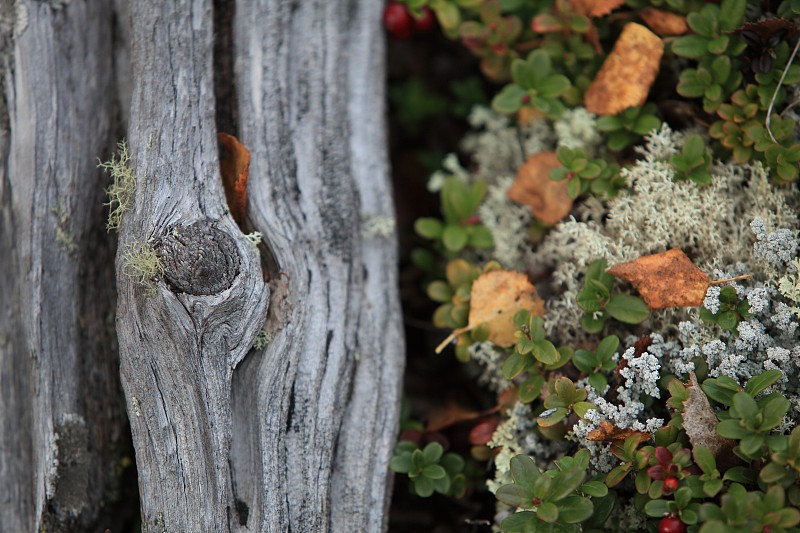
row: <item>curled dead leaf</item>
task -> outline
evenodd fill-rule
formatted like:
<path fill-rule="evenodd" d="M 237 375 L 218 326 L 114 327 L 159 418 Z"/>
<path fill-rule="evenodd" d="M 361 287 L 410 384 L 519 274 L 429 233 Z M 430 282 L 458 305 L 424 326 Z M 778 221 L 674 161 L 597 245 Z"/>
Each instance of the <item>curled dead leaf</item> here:
<path fill-rule="evenodd" d="M 568 184 L 569 180 L 555 181 L 549 178 L 550 171 L 561 166 L 554 152 L 541 152 L 528 158 L 518 172 L 514 182 L 507 192 L 508 197 L 514 202 L 528 206 L 533 217 L 547 224 L 552 225 L 557 223 L 570 213 L 574 201 L 567 193 Z"/>
<path fill-rule="evenodd" d="M 235 137 L 225 133 L 218 133 L 218 140 L 222 148 L 220 152 L 220 167 L 227 203 L 232 216 L 238 225 L 242 227 L 244 223 L 247 203 L 247 184 L 250 159 L 250 151 Z"/>
<path fill-rule="evenodd" d="M 689 28 L 685 17 L 677 14 L 651 7 L 647 7 L 639 11 L 639 15 L 648 27 L 659 36 L 669 36 L 682 35 L 688 32 Z"/>
<path fill-rule="evenodd" d="M 660 38 L 642 25 L 634 23 L 627 23 L 624 28 L 614 47 L 586 92 L 584 100 L 586 109 L 590 112 L 601 115 L 614 115 L 630 107 L 642 105 L 646 100 L 650 88 L 659 70 L 660 62 L 664 49 L 664 44 Z"/>
<path fill-rule="evenodd" d="M 707 275 L 700 271 L 680 249 L 672 249 L 665 252 L 641 257 L 633 261 L 612 266 L 606 272 L 630 282 L 638 291 L 650 309 L 657 309 L 673 307 L 694 307 L 702 305 L 708 288 L 711 284 Z"/>
<path fill-rule="evenodd" d="M 598 428 L 589 432 L 586 436 L 587 440 L 598 442 L 608 442 L 617 445 L 621 445 L 629 436 L 636 435 L 639 439 L 640 443 L 652 437 L 650 433 L 633 430 L 629 428 L 624 429 L 617 427 L 605 420 L 601 420 Z"/>
<path fill-rule="evenodd" d="M 687 386 L 689 397 L 683 404 L 683 427 L 693 447 L 700 445 L 707 447 L 720 463 L 731 465 L 731 461 L 735 462 L 732 452 L 736 442 L 718 435 L 716 429 L 718 422 L 715 412 L 705 394 L 697 383 L 697 379 L 694 373 L 689 373 L 690 380 Z"/>

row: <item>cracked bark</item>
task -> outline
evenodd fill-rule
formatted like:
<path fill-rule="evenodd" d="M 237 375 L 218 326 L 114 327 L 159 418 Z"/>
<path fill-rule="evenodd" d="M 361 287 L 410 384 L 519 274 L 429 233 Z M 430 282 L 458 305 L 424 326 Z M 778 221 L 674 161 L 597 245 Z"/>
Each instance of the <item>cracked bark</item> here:
<path fill-rule="evenodd" d="M 113 8 L 125 12 L 125 1 L 44 2 L 21 0 L 29 14 L 26 31 L 3 36 L 5 95 L 9 111 L 8 132 L 0 136 L 2 222 L 0 226 L 0 267 L 11 274 L 1 281 L 0 337 L 0 531 L 85 530 L 104 526 L 99 514 L 124 422 L 118 407 L 119 387 L 105 312 L 113 305 L 113 275 L 117 284 L 116 332 L 119 346 L 119 371 L 136 451 L 143 531 L 380 531 L 385 529 L 390 483 L 388 467 L 398 419 L 403 344 L 397 288 L 395 238 L 364 234 L 365 219 L 393 216 L 385 149 L 383 37 L 379 21 L 382 3 L 374 0 L 223 2 L 227 44 L 214 41 L 212 0 L 137 1 L 129 29 L 119 17 L 117 35 L 131 34 L 131 48 L 111 39 Z M 122 221 L 115 270 L 110 269 L 100 207 L 103 179 L 95 167 L 97 155 L 107 155 L 123 126 L 137 176 L 135 204 Z M 247 228 L 265 235 L 260 254 L 230 218 L 218 173 L 217 124 L 232 130 L 252 152 Z M 136 284 L 125 261 L 126 250 L 151 246 L 165 267 L 150 288 Z M 272 341 L 261 351 L 250 347 L 263 326 Z M 216 120 L 214 95 L 229 94 Z M 75 248 L 54 245 L 63 235 L 74 236 Z M 130 53 L 130 69 L 111 62 Z M 131 101 L 115 114 L 114 100 Z"/>

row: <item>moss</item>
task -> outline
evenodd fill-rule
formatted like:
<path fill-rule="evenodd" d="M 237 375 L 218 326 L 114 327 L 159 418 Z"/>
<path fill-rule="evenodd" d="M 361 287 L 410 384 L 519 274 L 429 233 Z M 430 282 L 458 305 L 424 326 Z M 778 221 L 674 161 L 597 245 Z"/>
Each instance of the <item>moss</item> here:
<path fill-rule="evenodd" d="M 118 151 L 109 161 L 101 162 L 98 166 L 109 172 L 113 181 L 106 191 L 109 201 L 103 205 L 109 206 L 109 213 L 107 223 L 107 230 L 118 230 L 121 224 L 123 215 L 132 208 L 134 201 L 134 196 L 137 184 L 137 175 L 131 165 L 126 142 L 123 140 L 118 143 Z"/>

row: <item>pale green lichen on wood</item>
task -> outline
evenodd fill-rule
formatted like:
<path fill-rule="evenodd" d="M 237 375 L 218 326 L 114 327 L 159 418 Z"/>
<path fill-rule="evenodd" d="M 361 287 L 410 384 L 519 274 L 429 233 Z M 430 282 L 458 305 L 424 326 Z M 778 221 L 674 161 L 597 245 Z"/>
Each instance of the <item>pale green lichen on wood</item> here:
<path fill-rule="evenodd" d="M 162 263 L 156 252 L 148 243 L 135 242 L 128 245 L 122 257 L 123 266 L 125 274 L 141 286 L 147 289 L 148 294 L 155 294 L 155 286 L 154 279 L 164 273 L 164 268 Z"/>
<path fill-rule="evenodd" d="M 109 161 L 101 162 L 98 166 L 109 172 L 113 181 L 111 185 L 105 190 L 109 200 L 104 205 L 109 206 L 109 213 L 107 223 L 107 230 L 118 230 L 121 224 L 124 213 L 131 209 L 137 184 L 137 174 L 131 166 L 126 140 L 118 143 L 118 152 L 112 156 Z"/>
<path fill-rule="evenodd" d="M 265 330 L 261 330 L 256 337 L 253 343 L 252 348 L 258 350 L 265 348 L 273 339 L 273 334 L 270 332 Z"/>
<path fill-rule="evenodd" d="M 68 230 L 69 217 L 66 208 L 66 203 L 64 197 L 58 197 L 57 206 L 51 210 L 57 218 L 56 235 L 56 241 L 69 256 L 74 256 L 78 249 L 78 247 L 72 235 Z"/>

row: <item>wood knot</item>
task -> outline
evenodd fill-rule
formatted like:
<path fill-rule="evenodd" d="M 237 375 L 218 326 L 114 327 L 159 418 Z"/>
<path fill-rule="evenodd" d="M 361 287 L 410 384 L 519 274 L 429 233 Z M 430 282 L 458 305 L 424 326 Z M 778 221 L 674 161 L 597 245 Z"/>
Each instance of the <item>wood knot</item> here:
<path fill-rule="evenodd" d="M 229 288 L 239 273 L 241 260 L 235 240 L 230 235 L 219 229 L 209 221 L 201 220 L 187 226 L 177 225 L 170 228 L 154 245 L 155 250 L 164 267 L 164 278 L 174 292 L 182 292 L 194 295 L 212 295 L 217 294 Z"/>

